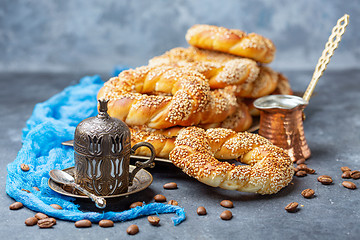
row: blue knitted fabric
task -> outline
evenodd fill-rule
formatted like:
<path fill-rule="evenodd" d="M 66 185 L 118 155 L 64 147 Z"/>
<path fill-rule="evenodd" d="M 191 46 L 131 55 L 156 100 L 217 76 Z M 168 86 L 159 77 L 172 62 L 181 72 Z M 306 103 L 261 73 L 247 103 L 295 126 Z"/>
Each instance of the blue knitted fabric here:
<path fill-rule="evenodd" d="M 26 123 L 26 127 L 23 131 L 23 145 L 14 161 L 7 166 L 8 175 L 7 176 L 6 191 L 8 195 L 17 201 L 21 202 L 30 209 L 37 212 L 41 212 L 53 217 L 65 220 L 75 221 L 83 219 L 88 219 L 93 222 L 97 222 L 103 219 L 109 219 L 115 221 L 125 221 L 134 219 L 142 216 L 165 213 L 176 213 L 177 217 L 172 218 L 175 226 L 185 220 L 185 213 L 183 208 L 171 205 L 158 203 L 152 203 L 122 212 L 83 212 L 79 210 L 79 206 L 73 203 L 74 198 L 64 196 L 51 190 L 48 185 L 49 171 L 53 169 L 62 169 L 74 166 L 74 152 L 73 148 L 62 146 L 61 142 L 72 139 L 77 124 L 84 119 L 93 116 L 97 115 L 97 104 L 96 95 L 99 89 L 103 86 L 103 82 L 98 75 L 91 77 L 85 77 L 81 79 L 79 84 L 68 87 L 60 93 L 52 97 L 46 101 L 35 106 L 33 113 Z M 31 171 L 23 172 L 20 168 L 21 162 L 29 165 Z M 48 205 L 53 203 L 58 204 L 63 207 L 63 210 L 56 210 Z M 31 187 L 38 186 L 41 191 L 36 191 Z M 30 193 L 20 190 L 27 189 Z M 117 72 L 123 70 L 118 68 Z"/>

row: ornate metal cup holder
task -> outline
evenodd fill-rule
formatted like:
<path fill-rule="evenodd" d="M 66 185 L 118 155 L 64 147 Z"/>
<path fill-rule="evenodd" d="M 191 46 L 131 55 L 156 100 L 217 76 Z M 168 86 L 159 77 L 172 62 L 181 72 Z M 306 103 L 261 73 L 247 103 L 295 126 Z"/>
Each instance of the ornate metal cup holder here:
<path fill-rule="evenodd" d="M 147 171 L 143 169 L 141 169 L 135 176 L 133 181 L 133 185 L 129 187 L 127 192 L 119 194 L 106 196 L 102 196 L 100 197 L 109 198 L 115 198 L 124 197 L 141 191 L 144 190 L 150 186 L 153 180 L 153 178 L 151 174 Z M 71 192 L 65 190 L 63 185 L 56 183 L 51 179 L 49 179 L 48 182 L 49 187 L 54 191 L 60 194 L 71 197 L 78 198 L 89 198 L 89 197 L 76 192 L 75 191 Z M 66 172 L 73 176 L 75 171 L 74 167 L 70 167 L 62 170 Z M 133 170 L 136 166 L 130 165 L 130 170 Z"/>

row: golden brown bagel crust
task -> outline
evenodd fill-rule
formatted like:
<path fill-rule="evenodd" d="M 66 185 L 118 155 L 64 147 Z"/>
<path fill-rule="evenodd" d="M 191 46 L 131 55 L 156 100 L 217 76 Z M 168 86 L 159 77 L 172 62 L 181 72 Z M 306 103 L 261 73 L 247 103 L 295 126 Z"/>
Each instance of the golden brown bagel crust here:
<path fill-rule="evenodd" d="M 158 129 L 167 128 L 178 125 L 183 126 L 221 122 L 234 113 L 237 106 L 236 98 L 229 89 L 220 89 L 210 92 L 208 84 L 203 75 L 197 72 L 182 67 L 162 66 L 158 66 L 152 67 L 146 66 L 135 69 L 124 71 L 117 77 L 110 79 L 98 93 L 98 99 L 104 98 L 109 100 L 108 107 L 108 112 L 110 116 L 121 119 L 130 126 L 148 125 L 148 127 Z M 154 93 L 159 95 L 146 95 Z"/>
<path fill-rule="evenodd" d="M 258 135 L 245 132 L 237 133 L 231 130 L 222 128 L 217 128 L 205 130 L 195 127 L 189 127 L 182 130 L 179 134 L 175 142 L 175 147 L 170 154 L 170 160 L 187 174 L 195 178 L 201 182 L 214 187 L 220 187 L 225 189 L 264 194 L 273 194 L 289 184 L 292 179 L 294 172 L 293 164 L 286 152 L 282 149 L 273 145 L 266 139 Z M 240 165 L 236 166 L 227 162 L 221 162 L 214 158 L 223 155 L 231 156 L 248 165 Z"/>
<path fill-rule="evenodd" d="M 216 54 L 212 53 L 211 55 L 214 55 L 211 59 L 215 61 L 205 61 L 200 59 L 207 59 L 205 56 L 211 51 L 204 51 L 196 50 L 193 48 L 183 49 L 179 47 L 168 52 L 161 56 L 153 58 L 149 62 L 149 66 L 170 65 L 182 66 L 200 73 L 203 74 L 208 81 L 211 89 L 223 88 L 230 85 L 238 85 L 247 82 L 253 82 L 258 77 L 260 69 L 256 62 L 250 59 L 235 57 L 214 57 L 216 55 L 220 56 L 225 54 Z M 214 60 L 218 58 L 218 62 Z M 204 52 L 200 55 L 198 54 Z"/>
<path fill-rule="evenodd" d="M 272 41 L 260 35 L 253 33 L 247 34 L 244 32 L 239 30 L 209 25 L 195 25 L 187 31 L 185 38 L 190 45 L 204 49 L 213 50 L 232 54 L 243 57 L 250 58 L 262 63 L 270 63 L 274 58 L 276 49 Z"/>
<path fill-rule="evenodd" d="M 275 91 L 276 88 L 278 83 L 279 78 L 279 74 L 271 69 L 271 68 L 265 66 L 261 66 L 260 71 L 260 73 L 258 77 L 255 81 L 250 82 L 246 82 L 243 84 L 235 86 L 233 86 L 233 90 L 234 90 L 236 96 L 246 98 L 257 98 L 268 95 Z"/>
<path fill-rule="evenodd" d="M 169 158 L 169 153 L 174 147 L 174 142 L 178 133 L 185 127 L 173 127 L 165 129 L 152 129 L 145 126 L 134 126 L 130 127 L 131 133 L 131 139 L 132 145 L 136 144 L 136 143 L 145 141 L 150 143 L 154 146 L 157 157 Z M 252 122 L 252 118 L 245 104 L 239 101 L 239 106 L 234 114 L 230 116 L 222 122 L 218 123 L 208 124 L 199 125 L 199 127 L 206 129 L 217 127 L 221 127 L 231 129 L 235 131 L 245 131 L 251 126 Z M 135 154 L 137 155 L 150 156 L 150 152 L 148 148 L 139 148 Z M 224 155 L 225 159 L 228 159 L 226 155 Z"/>

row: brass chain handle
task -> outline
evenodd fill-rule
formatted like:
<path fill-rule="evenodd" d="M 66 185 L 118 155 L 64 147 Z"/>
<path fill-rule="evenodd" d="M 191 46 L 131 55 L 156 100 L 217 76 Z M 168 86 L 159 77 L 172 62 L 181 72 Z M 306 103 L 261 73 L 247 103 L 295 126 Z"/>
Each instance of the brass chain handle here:
<path fill-rule="evenodd" d="M 332 29 L 332 32 L 329 38 L 327 43 L 325 44 L 325 48 L 322 53 L 321 57 L 319 59 L 312 77 L 311 81 L 308 86 L 303 96 L 303 100 L 309 101 L 312 94 L 318 81 L 323 74 L 325 70 L 327 65 L 330 61 L 330 59 L 341 40 L 342 35 L 345 33 L 346 27 L 348 25 L 349 21 L 349 15 L 345 14 L 342 18 L 338 19 L 336 26 Z"/>

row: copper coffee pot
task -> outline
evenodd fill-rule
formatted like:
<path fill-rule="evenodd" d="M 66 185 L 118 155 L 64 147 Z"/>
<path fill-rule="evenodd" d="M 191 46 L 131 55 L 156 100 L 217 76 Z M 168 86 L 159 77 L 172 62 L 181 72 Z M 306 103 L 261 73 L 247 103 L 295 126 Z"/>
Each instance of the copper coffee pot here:
<path fill-rule="evenodd" d="M 254 102 L 254 106 L 260 110 L 260 123 L 259 134 L 267 138 L 274 144 L 288 151 L 290 158 L 294 161 L 310 158 L 311 153 L 306 141 L 303 126 L 303 110 L 307 105 L 318 81 L 322 75 L 341 39 L 341 37 L 344 33 L 349 21 L 349 15 L 345 14 L 342 18 L 339 19 L 336 26 L 332 29 L 332 33 L 329 38 L 321 57 L 319 59 L 311 81 L 303 97 L 304 98 L 288 95 L 272 95 L 263 97 L 258 99 Z"/>

